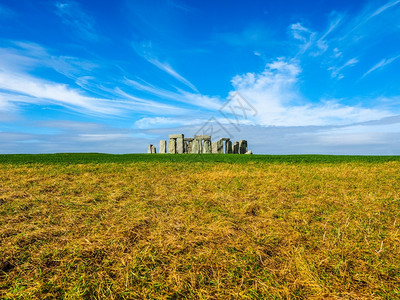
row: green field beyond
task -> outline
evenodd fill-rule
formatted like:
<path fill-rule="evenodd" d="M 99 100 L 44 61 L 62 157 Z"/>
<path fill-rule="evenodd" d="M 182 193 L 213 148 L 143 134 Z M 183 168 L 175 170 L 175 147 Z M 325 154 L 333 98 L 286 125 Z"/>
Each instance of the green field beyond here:
<path fill-rule="evenodd" d="M 227 154 L 115 154 L 93 153 L 58 153 L 56 154 L 0 154 L 0 163 L 24 164 L 25 163 L 51 163 L 74 164 L 97 163 L 119 163 L 142 162 L 215 162 L 240 163 L 254 162 L 279 163 L 326 163 L 349 162 L 379 162 L 400 161 L 400 156 L 366 156 L 344 155 L 249 155 Z"/>
<path fill-rule="evenodd" d="M 187 155 L 134 154 L 120 155 L 98 154 L 50 154 L 46 155 L 0 155 L 0 299 L 297 299 L 400 299 L 400 158 L 396 156 L 335 156 L 313 155 L 276 156 L 260 155 Z"/>

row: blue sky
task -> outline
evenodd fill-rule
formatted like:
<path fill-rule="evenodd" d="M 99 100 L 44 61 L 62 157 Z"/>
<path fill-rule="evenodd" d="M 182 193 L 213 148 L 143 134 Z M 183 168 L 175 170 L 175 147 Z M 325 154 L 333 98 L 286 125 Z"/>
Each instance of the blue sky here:
<path fill-rule="evenodd" d="M 233 140 L 246 139 L 254 153 L 277 154 L 304 153 L 347 154 L 400 154 L 400 1 L 199 1 L 168 0 L 160 1 L 56 1 L 0 0 L 0 153 L 104 152 L 115 153 L 145 152 L 149 143 L 156 144 L 170 133 L 184 133 L 187 137 L 198 133 L 211 134 L 214 138 L 229 137 Z"/>

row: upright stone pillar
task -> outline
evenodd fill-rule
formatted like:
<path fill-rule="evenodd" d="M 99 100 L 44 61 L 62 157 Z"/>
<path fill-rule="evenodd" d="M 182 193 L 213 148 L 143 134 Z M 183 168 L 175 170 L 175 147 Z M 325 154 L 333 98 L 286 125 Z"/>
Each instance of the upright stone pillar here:
<path fill-rule="evenodd" d="M 192 153 L 193 144 L 193 140 L 191 140 L 190 142 L 189 140 L 188 149 L 188 153 Z"/>
<path fill-rule="evenodd" d="M 235 142 L 233 146 L 233 154 L 238 154 L 239 152 L 239 142 Z"/>
<path fill-rule="evenodd" d="M 176 152 L 176 143 L 175 139 L 170 138 L 168 146 L 168 153 L 173 154 L 177 153 Z"/>
<path fill-rule="evenodd" d="M 213 154 L 217 154 L 218 152 L 218 142 L 212 142 L 212 152 Z"/>
<path fill-rule="evenodd" d="M 229 154 L 233 153 L 232 143 L 233 142 L 229 140 L 227 141 L 226 142 L 226 153 Z"/>
<path fill-rule="evenodd" d="M 194 139 L 192 143 L 192 152 L 190 153 L 197 154 L 201 153 L 200 150 L 200 141 L 198 139 Z"/>
<path fill-rule="evenodd" d="M 208 154 L 212 153 L 211 144 L 211 140 L 204 140 L 203 154 L 204 153 Z"/>
<path fill-rule="evenodd" d="M 152 154 L 156 154 L 156 147 L 152 145 L 151 146 L 151 152 Z"/>
<path fill-rule="evenodd" d="M 239 143 L 239 153 L 241 154 L 245 154 L 247 151 L 247 141 L 245 140 L 240 140 Z"/>
<path fill-rule="evenodd" d="M 223 146 L 223 140 L 221 139 L 217 141 L 217 153 L 222 154 L 223 154 L 223 149 L 224 151 Z"/>
<path fill-rule="evenodd" d="M 176 141 L 176 153 L 181 154 L 185 153 L 184 152 L 184 141 L 183 137 L 181 138 L 177 138 Z"/>
<path fill-rule="evenodd" d="M 160 144 L 159 153 L 163 153 L 164 155 L 167 151 L 166 147 L 167 143 L 166 145 L 166 140 L 160 140 Z"/>
<path fill-rule="evenodd" d="M 152 153 L 152 149 L 153 145 L 151 143 L 148 147 L 147 153 L 150 154 Z"/>

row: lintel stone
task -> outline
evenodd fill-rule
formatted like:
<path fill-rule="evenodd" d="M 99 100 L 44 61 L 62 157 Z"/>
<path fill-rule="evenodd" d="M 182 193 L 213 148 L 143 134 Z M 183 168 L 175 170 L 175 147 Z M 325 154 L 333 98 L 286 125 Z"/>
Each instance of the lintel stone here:
<path fill-rule="evenodd" d="M 211 136 L 209 135 L 195 135 L 194 138 L 200 140 L 211 140 Z"/>
<path fill-rule="evenodd" d="M 171 139 L 184 138 L 184 135 L 182 134 L 170 134 L 169 137 Z"/>

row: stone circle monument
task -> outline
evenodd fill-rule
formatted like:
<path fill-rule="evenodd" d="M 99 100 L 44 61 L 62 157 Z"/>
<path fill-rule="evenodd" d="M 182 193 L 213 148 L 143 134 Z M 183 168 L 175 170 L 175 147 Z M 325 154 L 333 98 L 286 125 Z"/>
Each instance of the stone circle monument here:
<path fill-rule="evenodd" d="M 192 138 L 185 138 L 183 134 L 170 134 L 168 145 L 166 140 L 161 140 L 160 143 L 159 153 L 163 154 L 167 153 L 172 154 L 181 154 L 185 153 L 200 154 L 209 154 L 213 153 L 218 154 L 252 154 L 252 151 L 248 151 L 248 145 L 246 140 L 235 141 L 234 143 L 228 138 L 220 138 L 218 141 L 212 142 L 210 135 L 196 135 Z M 148 153 L 156 154 L 156 149 L 151 143 L 148 148 Z"/>

